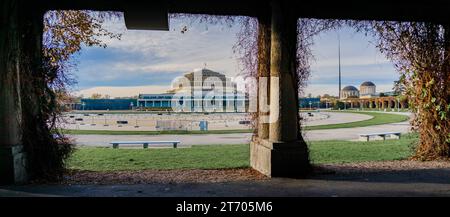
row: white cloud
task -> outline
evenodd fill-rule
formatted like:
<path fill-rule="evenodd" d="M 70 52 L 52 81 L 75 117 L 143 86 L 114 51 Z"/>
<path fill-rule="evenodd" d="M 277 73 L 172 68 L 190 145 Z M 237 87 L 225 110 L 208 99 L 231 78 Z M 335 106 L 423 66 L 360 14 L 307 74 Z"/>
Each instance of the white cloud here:
<path fill-rule="evenodd" d="M 158 93 L 166 91 L 166 79 L 151 79 L 174 76 L 179 72 L 185 72 L 202 67 L 206 63 L 208 68 L 233 77 L 239 73 L 238 63 L 232 51 L 238 26 L 230 28 L 218 25 L 188 24 L 186 20 L 175 19 L 171 20 L 171 31 L 152 31 L 126 30 L 123 19 L 123 18 L 107 23 L 106 27 L 112 31 L 123 33 L 122 40 L 104 39 L 108 47 L 100 52 L 94 52 L 93 48 L 87 48 L 81 52 L 81 56 L 92 52 L 96 55 L 94 61 L 80 62 L 79 72 L 74 72 L 80 79 L 80 87 L 94 87 L 76 92 L 87 96 L 97 92 L 114 96 L 131 96 L 140 93 Z M 395 80 L 398 75 L 389 62 L 364 36 L 348 33 L 351 31 L 341 31 L 342 71 L 345 82 L 357 86 L 363 81 L 372 80 L 376 83 L 379 90 L 388 91 L 392 88 L 391 81 Z M 312 75 L 309 81 L 310 85 L 306 88 L 305 93 L 310 93 L 314 95 L 331 94 L 337 95 L 337 67 L 338 63 L 337 54 L 337 39 L 335 33 L 327 32 L 319 35 L 312 49 L 316 59 L 311 65 Z M 152 81 L 152 83 L 132 83 L 139 79 Z M 188 31 L 183 34 L 179 31 L 184 25 L 188 25 Z M 157 86 L 135 86 L 147 84 L 157 84 Z M 109 59 L 107 54 L 113 55 L 115 59 Z M 384 82 L 376 82 L 380 77 Z M 101 53 L 105 51 L 105 58 Z M 125 87 L 116 87 L 120 85 Z"/>
<path fill-rule="evenodd" d="M 176 19 L 171 19 L 171 31 L 165 31 L 127 30 L 124 24 L 123 18 L 107 23 L 104 26 L 112 31 L 123 33 L 121 40 L 110 39 L 106 38 L 102 39 L 108 46 L 107 51 L 121 52 L 126 60 L 114 66 L 125 66 L 127 71 L 139 70 L 149 72 L 155 71 L 159 72 L 188 71 L 194 68 L 203 67 L 205 63 L 214 70 L 220 71 L 229 75 L 234 75 L 238 73 L 237 61 L 232 51 L 232 47 L 235 41 L 236 27 L 224 28 L 222 26 L 210 25 L 207 28 L 200 25 L 193 25 L 188 27 L 188 31 L 183 34 L 179 31 L 184 24 L 182 20 Z M 126 58 L 127 54 L 137 55 L 141 58 L 138 62 Z"/>
<path fill-rule="evenodd" d="M 178 71 L 181 72 L 187 72 L 195 68 L 204 67 L 205 62 L 199 60 L 195 60 L 189 61 L 182 60 L 175 62 L 149 63 L 141 63 L 123 62 L 115 63 L 111 66 L 116 70 L 124 72 L 144 75 L 161 73 Z M 225 73 L 230 71 L 230 65 L 232 65 L 233 60 L 215 59 L 207 62 L 207 68 L 212 68 L 213 70 Z M 228 73 L 226 74 L 232 74 Z"/>
<path fill-rule="evenodd" d="M 128 97 L 135 96 L 139 94 L 148 93 L 163 93 L 170 89 L 170 86 L 149 85 L 151 86 L 141 86 L 119 87 L 110 87 L 106 86 L 100 87 L 95 87 L 78 91 L 74 92 L 74 95 L 78 96 L 83 95 L 84 97 L 88 97 L 95 93 L 101 94 L 104 95 L 109 95 L 112 97 Z"/>

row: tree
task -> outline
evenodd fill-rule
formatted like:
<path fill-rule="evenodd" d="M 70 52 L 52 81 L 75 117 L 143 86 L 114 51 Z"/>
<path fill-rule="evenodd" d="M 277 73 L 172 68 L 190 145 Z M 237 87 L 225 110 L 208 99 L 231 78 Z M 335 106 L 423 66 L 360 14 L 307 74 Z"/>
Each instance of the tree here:
<path fill-rule="evenodd" d="M 412 159 L 431 160 L 444 158 L 448 159 L 450 155 L 450 54 L 450 26 L 424 22 L 397 22 L 385 21 L 381 22 L 369 22 L 357 24 L 359 28 L 371 33 L 378 38 L 378 47 L 389 59 L 393 61 L 400 75 L 399 85 L 403 86 L 411 107 L 415 115 L 412 122 L 414 129 L 418 131 L 420 136 L 419 144 L 417 145 L 415 155 Z"/>
<path fill-rule="evenodd" d="M 120 38 L 120 35 L 111 33 L 102 28 L 102 24 L 106 18 L 113 17 L 116 13 L 97 13 L 86 11 L 50 11 L 43 17 L 44 12 L 39 5 L 28 4 L 22 8 L 19 29 L 22 42 L 20 61 L 22 65 L 20 82 L 22 103 L 21 121 L 22 131 L 22 142 L 27 155 L 27 167 L 31 179 L 43 178 L 48 179 L 60 178 L 65 168 L 65 161 L 70 155 L 73 149 L 72 141 L 65 137 L 58 127 L 62 107 L 58 98 L 68 92 L 66 88 L 76 82 L 69 73 L 69 69 L 76 66 L 71 57 L 81 50 L 82 46 L 105 46 L 98 37 Z M 42 47 L 36 45 L 42 43 Z"/>
<path fill-rule="evenodd" d="M 394 85 L 393 90 L 396 95 L 403 95 L 406 91 L 405 81 L 403 81 L 404 77 L 405 76 L 401 76 L 400 80 L 394 81 Z"/>

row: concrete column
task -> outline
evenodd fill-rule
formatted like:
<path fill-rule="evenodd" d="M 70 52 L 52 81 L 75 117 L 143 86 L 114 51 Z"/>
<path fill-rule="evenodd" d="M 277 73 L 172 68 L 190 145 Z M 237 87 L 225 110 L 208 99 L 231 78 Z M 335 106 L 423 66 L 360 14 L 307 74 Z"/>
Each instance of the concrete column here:
<path fill-rule="evenodd" d="M 297 139 L 297 106 L 292 103 L 296 101 L 293 73 L 295 73 L 296 47 L 296 39 L 297 18 L 288 16 L 286 1 L 279 2 L 273 1 L 272 6 L 271 58 L 270 72 L 271 78 L 270 113 L 272 122 L 270 126 L 269 140 L 274 141 L 293 141 Z"/>
<path fill-rule="evenodd" d="M 20 135 L 21 108 L 20 91 L 20 81 L 19 77 L 20 65 L 19 57 L 20 53 L 20 35 L 18 26 L 19 14 L 19 5 L 18 1 L 10 0 L 6 0 L 2 5 L 0 19 L 0 184 L 22 183 L 27 180 L 25 165 L 26 161 Z"/>
<path fill-rule="evenodd" d="M 271 38 L 271 21 L 270 12 L 269 10 L 262 13 L 258 18 L 258 61 L 258 77 L 259 82 L 258 91 L 259 89 L 258 98 L 258 110 L 259 114 L 258 129 L 258 139 L 269 139 L 269 117 L 270 113 L 265 109 L 270 103 L 270 60 Z"/>
<path fill-rule="evenodd" d="M 272 19 L 271 24 L 270 74 L 271 78 L 270 87 L 270 115 L 269 138 L 270 139 L 251 144 L 251 166 L 265 175 L 273 177 L 298 177 L 304 175 L 309 171 L 310 167 L 306 144 L 301 137 L 297 135 L 298 131 L 298 116 L 297 94 L 294 75 L 296 72 L 296 51 L 297 29 L 297 19 L 289 5 L 289 1 L 272 1 L 271 4 Z"/>

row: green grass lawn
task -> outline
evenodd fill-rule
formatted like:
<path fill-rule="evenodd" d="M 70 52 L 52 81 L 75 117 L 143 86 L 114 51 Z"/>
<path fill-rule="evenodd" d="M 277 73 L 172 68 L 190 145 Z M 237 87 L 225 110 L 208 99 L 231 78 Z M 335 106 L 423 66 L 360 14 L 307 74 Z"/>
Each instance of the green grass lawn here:
<path fill-rule="evenodd" d="M 249 167 L 249 150 L 248 145 L 208 145 L 206 146 L 194 146 L 191 148 L 179 148 L 175 149 L 171 148 L 155 149 L 130 149 L 124 148 L 120 149 L 104 148 L 81 148 L 77 150 L 67 162 L 68 168 L 75 169 L 97 171 L 128 170 L 159 169 L 208 169 Z"/>
<path fill-rule="evenodd" d="M 374 141 L 366 142 L 334 141 L 316 141 L 310 143 L 310 153 L 312 162 L 316 164 L 331 163 L 349 163 L 353 162 L 376 161 L 399 160 L 408 158 L 412 153 L 413 144 L 417 141 L 417 136 L 411 135 L 405 135 L 402 139 L 398 140 Z"/>
<path fill-rule="evenodd" d="M 336 124 L 322 125 L 306 127 L 303 129 L 308 130 L 315 130 L 330 129 L 347 128 L 362 127 L 374 125 L 378 125 L 385 124 L 401 122 L 408 120 L 409 118 L 408 116 L 399 114 L 395 114 L 376 112 L 370 112 L 350 111 L 344 111 L 347 112 L 369 115 L 373 118 L 366 120 L 347 123 Z"/>
<path fill-rule="evenodd" d="M 78 148 L 67 163 L 68 168 L 84 170 L 97 171 L 132 170 L 155 169 L 205 169 L 236 168 L 249 167 L 249 145 L 244 144 L 242 145 L 214 145 L 192 146 L 192 148 L 142 149 L 130 149 L 124 148 L 120 149 L 104 148 Z M 394 140 L 363 142 L 335 141 L 317 141 L 309 143 L 312 162 L 316 164 L 331 163 L 338 163 L 395 160 L 404 159 L 411 155 L 412 152 L 410 146 L 418 138 L 408 135 L 399 140 Z"/>

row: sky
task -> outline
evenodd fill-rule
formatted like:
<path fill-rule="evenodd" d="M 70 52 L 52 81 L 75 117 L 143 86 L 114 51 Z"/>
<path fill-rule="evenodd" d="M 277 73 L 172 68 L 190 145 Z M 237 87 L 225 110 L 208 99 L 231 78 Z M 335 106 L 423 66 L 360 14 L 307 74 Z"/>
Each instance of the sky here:
<path fill-rule="evenodd" d="M 108 48 L 92 47 L 84 47 L 74 60 L 78 66 L 71 71 L 78 83 L 71 89 L 75 95 L 82 95 L 87 97 L 95 93 L 106 94 L 112 97 L 121 97 L 134 96 L 140 93 L 162 93 L 169 89 L 172 80 L 176 77 L 197 68 L 207 68 L 231 76 L 236 76 L 240 71 L 237 58 L 232 49 L 236 41 L 236 34 L 240 27 L 193 23 L 185 20 L 175 19 L 170 19 L 170 31 L 126 30 L 123 19 L 119 18 L 105 23 L 105 28 L 115 33 L 120 32 L 122 36 L 121 40 L 103 38 Z M 314 56 L 311 66 L 312 73 L 305 91 L 305 95 L 310 93 L 314 96 L 326 94 L 338 95 L 338 33 L 341 41 L 341 58 L 342 86 L 351 85 L 358 87 L 363 81 L 373 81 L 377 86 L 377 91 L 390 91 L 394 80 L 398 78 L 392 64 L 383 57 L 374 46 L 372 38 L 368 37 L 349 28 L 344 28 L 337 31 L 326 31 L 315 37 L 315 43 L 312 48 Z M 184 25 L 188 25 L 188 31 L 183 34 L 180 31 Z"/>

